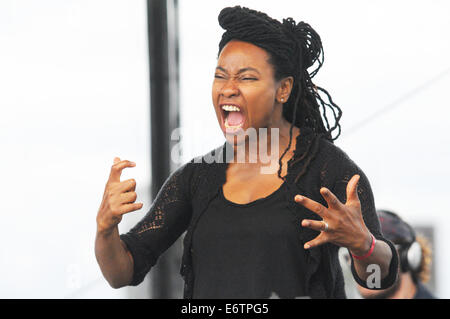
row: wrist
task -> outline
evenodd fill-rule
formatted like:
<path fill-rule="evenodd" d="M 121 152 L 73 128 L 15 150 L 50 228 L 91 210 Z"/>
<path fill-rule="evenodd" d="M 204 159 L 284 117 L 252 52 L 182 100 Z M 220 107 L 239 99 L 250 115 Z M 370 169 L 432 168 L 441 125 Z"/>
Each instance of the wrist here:
<path fill-rule="evenodd" d="M 97 236 L 105 238 L 107 238 L 116 233 L 118 233 L 118 229 L 117 225 L 113 227 L 106 228 L 102 227 L 99 225 L 97 225 Z"/>
<path fill-rule="evenodd" d="M 363 256 L 367 254 L 370 250 L 373 243 L 373 239 L 374 239 L 371 233 L 367 232 L 363 237 L 361 241 L 360 241 L 353 247 L 349 249 L 350 253 L 355 256 Z"/>

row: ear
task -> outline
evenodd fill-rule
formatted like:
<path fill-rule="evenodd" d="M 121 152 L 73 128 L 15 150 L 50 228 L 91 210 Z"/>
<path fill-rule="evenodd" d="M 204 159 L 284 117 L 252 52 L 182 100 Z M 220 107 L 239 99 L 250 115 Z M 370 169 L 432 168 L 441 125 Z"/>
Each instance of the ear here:
<path fill-rule="evenodd" d="M 293 77 L 289 75 L 289 77 L 284 78 L 279 81 L 279 86 L 277 90 L 276 97 L 277 102 L 282 103 L 282 104 L 287 102 L 291 93 L 293 87 L 294 81 Z"/>

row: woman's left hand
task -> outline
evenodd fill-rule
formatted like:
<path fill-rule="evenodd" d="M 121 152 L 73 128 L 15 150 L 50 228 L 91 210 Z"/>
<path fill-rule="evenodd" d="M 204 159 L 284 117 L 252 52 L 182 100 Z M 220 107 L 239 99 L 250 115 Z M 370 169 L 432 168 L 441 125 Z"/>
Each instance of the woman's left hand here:
<path fill-rule="evenodd" d="M 357 192 L 357 186 L 360 176 L 355 174 L 348 183 L 346 188 L 347 200 L 345 204 L 341 203 L 339 200 L 331 191 L 324 187 L 319 190 L 321 194 L 328 204 L 328 208 L 315 201 L 300 195 L 295 195 L 295 201 L 320 216 L 322 221 L 304 219 L 301 225 L 321 232 L 318 236 L 304 245 L 304 248 L 307 249 L 321 245 L 328 242 L 340 246 L 348 248 L 353 255 L 364 255 L 370 248 L 372 238 L 370 233 L 363 220 L 359 198 Z"/>

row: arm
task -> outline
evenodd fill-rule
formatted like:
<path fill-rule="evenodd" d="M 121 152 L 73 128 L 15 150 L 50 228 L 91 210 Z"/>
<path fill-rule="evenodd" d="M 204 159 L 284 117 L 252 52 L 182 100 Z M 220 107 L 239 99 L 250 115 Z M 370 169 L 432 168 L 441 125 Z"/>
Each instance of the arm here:
<path fill-rule="evenodd" d="M 390 247 L 385 241 L 377 240 L 374 247 L 373 253 L 368 257 L 361 260 L 352 257 L 353 263 L 353 274 L 355 271 L 360 282 L 361 281 L 366 282 L 368 278 L 372 273 L 371 271 L 368 271 L 370 265 L 378 265 L 380 269 L 381 280 L 385 279 L 389 276 L 389 271 L 392 258 L 392 252 Z M 351 250 L 350 248 L 350 253 L 358 256 L 362 256 L 366 254 L 369 250 L 372 242 L 372 237 L 370 236 L 369 241 L 365 241 L 366 247 L 359 250 L 355 249 Z"/>
<path fill-rule="evenodd" d="M 398 258 L 394 246 L 381 235 L 379 223 L 376 213 L 372 194 L 369 183 L 363 172 L 349 160 L 345 167 L 341 167 L 338 171 L 342 172 L 343 178 L 339 178 L 332 192 L 323 186 L 319 191 L 327 203 L 327 207 L 306 197 L 296 196 L 295 200 L 321 217 L 323 221 L 304 220 L 301 225 L 321 232 L 316 238 L 304 245 L 308 249 L 329 242 L 339 246 L 348 248 L 351 253 L 358 256 L 364 255 L 369 251 L 372 241 L 372 234 L 377 240 L 371 256 L 362 260 L 352 259 L 352 272 L 355 279 L 361 286 L 373 289 L 384 289 L 392 285 L 395 281 L 397 276 Z M 372 264 L 379 266 L 380 282 L 380 287 L 368 287 L 366 281 L 373 271 L 368 266 Z"/>
<path fill-rule="evenodd" d="M 355 163 L 345 156 L 340 169 L 341 177 L 337 181 L 333 189 L 336 195 L 344 201 L 347 201 L 352 198 L 359 202 L 360 220 L 360 224 L 364 225 L 363 230 L 365 231 L 354 237 L 360 242 L 348 247 L 350 254 L 358 256 L 364 256 L 370 249 L 372 242 L 372 235 L 376 240 L 372 254 L 368 257 L 363 259 L 351 258 L 351 268 L 353 276 L 357 283 L 365 288 L 376 289 L 385 289 L 392 285 L 396 280 L 398 275 L 399 259 L 394 245 L 389 241 L 383 237 L 375 205 L 373 193 L 368 179 L 364 173 Z M 371 287 L 367 286 L 368 277 L 374 273 L 373 265 L 378 266 L 380 271 L 380 286 L 378 287 L 371 281 Z M 355 186 L 351 185 L 356 174 L 359 176 Z M 353 187 L 354 191 L 349 190 Z"/>
<path fill-rule="evenodd" d="M 95 253 L 97 261 L 101 269 L 103 275 L 112 288 L 119 288 L 127 285 L 131 282 L 133 275 L 133 269 L 134 265 L 133 258 L 131 254 L 126 247 L 126 246 L 120 239 L 118 229 L 116 226 L 111 232 L 105 232 L 97 231 L 95 243 Z"/>
<path fill-rule="evenodd" d="M 96 257 L 103 274 L 112 287 L 119 288 L 128 285 L 138 285 L 143 279 L 162 253 L 171 246 L 187 227 L 191 215 L 191 211 L 189 187 L 192 170 L 188 163 L 182 166 L 169 177 L 159 191 L 148 213 L 128 233 L 119 235 L 118 226 L 122 216 L 125 212 L 124 205 L 131 205 L 124 203 L 127 192 L 119 194 L 118 188 L 121 182 L 112 186 L 108 182 L 101 208 L 97 217 L 97 233 L 95 247 Z"/>
<path fill-rule="evenodd" d="M 137 197 L 135 192 L 136 182 L 132 179 L 121 182 L 120 177 L 122 170 L 127 167 L 134 167 L 135 163 L 125 160 L 121 161 L 116 156 L 106 185 L 101 205 L 97 214 L 97 230 L 95 242 L 95 255 L 98 263 L 105 278 L 113 288 L 118 288 L 127 284 L 131 279 L 133 271 L 133 260 L 127 251 L 126 247 L 121 242 L 118 232 L 118 224 L 122 219 L 122 215 L 142 208 L 142 203 L 134 203 Z"/>

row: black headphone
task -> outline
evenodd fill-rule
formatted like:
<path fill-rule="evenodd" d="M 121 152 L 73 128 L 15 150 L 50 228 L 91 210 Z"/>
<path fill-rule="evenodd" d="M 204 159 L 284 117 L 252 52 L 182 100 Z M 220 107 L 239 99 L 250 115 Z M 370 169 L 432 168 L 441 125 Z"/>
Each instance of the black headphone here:
<path fill-rule="evenodd" d="M 415 273 L 420 269 L 422 258 L 422 249 L 420 245 L 416 240 L 415 232 L 410 225 L 406 224 L 410 229 L 414 239 L 412 243 L 404 245 L 400 245 L 399 254 L 401 265 L 402 272 L 406 272 L 411 271 Z"/>
<path fill-rule="evenodd" d="M 390 238 L 389 234 L 386 234 L 387 239 L 393 241 L 398 250 L 400 261 L 401 268 L 402 272 L 406 272 L 410 271 L 416 274 L 420 268 L 422 260 L 422 249 L 420 245 L 416 240 L 416 234 L 413 228 L 408 224 L 402 220 L 399 216 L 394 213 L 390 211 L 382 210 L 378 210 L 377 213 L 380 218 L 382 214 L 386 214 L 393 218 L 400 228 L 403 228 L 403 234 L 400 229 L 396 234 L 397 238 L 400 238 L 402 242 L 398 244 L 395 243 L 396 240 L 394 238 Z M 407 232 L 405 235 L 405 231 Z"/>

